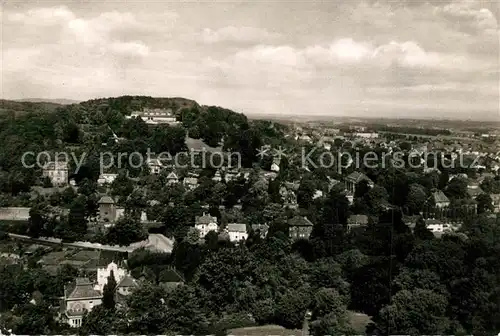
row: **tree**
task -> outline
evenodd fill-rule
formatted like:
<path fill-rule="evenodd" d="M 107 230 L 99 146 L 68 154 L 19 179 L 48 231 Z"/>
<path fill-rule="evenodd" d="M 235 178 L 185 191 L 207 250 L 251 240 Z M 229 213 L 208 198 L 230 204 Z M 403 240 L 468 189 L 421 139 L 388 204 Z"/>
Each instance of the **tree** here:
<path fill-rule="evenodd" d="M 448 184 L 448 185 L 445 190 L 446 195 L 451 198 L 456 199 L 461 199 L 468 198 L 467 187 L 467 182 L 465 179 L 459 178 L 453 178 Z"/>
<path fill-rule="evenodd" d="M 434 238 L 434 235 L 427 227 L 424 219 L 420 216 L 417 220 L 414 228 L 413 233 L 416 239 L 425 240 L 429 240 Z"/>
<path fill-rule="evenodd" d="M 486 212 L 492 212 L 494 209 L 493 202 L 491 196 L 488 194 L 481 194 L 476 197 L 477 206 L 477 213 L 480 214 Z"/>
<path fill-rule="evenodd" d="M 106 239 L 109 243 L 113 244 L 117 244 L 121 246 L 127 246 L 133 243 L 147 239 L 148 235 L 147 232 L 142 225 L 139 220 L 129 215 L 125 215 L 124 217 L 120 218 L 114 226 L 110 228 L 109 232 L 107 234 Z"/>
<path fill-rule="evenodd" d="M 79 335 L 103 335 L 111 333 L 117 334 L 120 333 L 125 333 L 126 329 L 126 321 L 121 312 L 108 309 L 102 305 L 98 305 L 85 315 L 82 322 L 82 325 L 79 329 Z"/>
<path fill-rule="evenodd" d="M 311 301 L 309 290 L 308 288 L 299 288 L 295 290 L 289 288 L 284 294 L 280 296 L 277 302 L 276 315 L 276 323 L 288 329 L 296 329 L 301 328 L 308 307 Z"/>
<path fill-rule="evenodd" d="M 406 207 L 410 215 L 420 213 L 422 210 L 424 205 L 427 198 L 426 192 L 423 186 L 415 183 L 409 186 L 409 190 L 406 202 Z"/>
<path fill-rule="evenodd" d="M 413 290 L 402 290 L 395 294 L 391 303 L 380 311 L 376 319 L 379 329 L 390 334 L 430 335 L 431 334 L 442 334 L 446 333 L 450 325 L 450 321 L 446 316 L 447 300 L 444 296 L 429 290 L 423 289 L 415 289 Z"/>
<path fill-rule="evenodd" d="M 110 310 L 114 310 L 115 308 L 115 292 L 117 284 L 114 275 L 113 270 L 111 270 L 110 274 L 107 279 L 107 283 L 104 286 L 103 291 L 103 295 L 102 304 L 104 308 Z"/>
<path fill-rule="evenodd" d="M 329 335 L 344 334 L 352 332 L 350 326 L 344 299 L 334 288 L 320 288 L 315 294 L 312 305 L 312 313 L 310 330 L 312 335 L 318 336 Z"/>
<path fill-rule="evenodd" d="M 128 311 L 127 317 L 129 321 L 129 329 L 135 334 L 161 334 L 165 332 L 168 323 L 167 316 L 167 312 L 168 310 L 166 305 L 167 299 L 167 294 L 164 288 L 159 286 L 148 284 L 146 284 L 136 289 L 127 299 Z"/>

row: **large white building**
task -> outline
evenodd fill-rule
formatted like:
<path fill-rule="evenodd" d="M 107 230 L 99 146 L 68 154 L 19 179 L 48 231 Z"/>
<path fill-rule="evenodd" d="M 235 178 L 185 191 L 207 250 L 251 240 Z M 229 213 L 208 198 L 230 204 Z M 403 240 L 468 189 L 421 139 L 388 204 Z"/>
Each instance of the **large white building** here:
<path fill-rule="evenodd" d="M 171 109 L 161 109 L 158 108 L 154 109 L 145 109 L 142 111 L 137 111 L 132 113 L 131 115 L 126 117 L 128 119 L 140 117 L 144 121 L 149 124 L 167 124 L 174 125 L 179 123 L 176 118 L 173 114 Z"/>
<path fill-rule="evenodd" d="M 112 271 L 114 277 L 117 284 L 120 283 L 123 278 L 127 275 L 127 271 L 123 268 L 120 268 L 116 263 L 112 262 L 105 267 L 97 268 L 97 284 L 95 285 L 95 289 L 101 292 L 106 284 Z"/>

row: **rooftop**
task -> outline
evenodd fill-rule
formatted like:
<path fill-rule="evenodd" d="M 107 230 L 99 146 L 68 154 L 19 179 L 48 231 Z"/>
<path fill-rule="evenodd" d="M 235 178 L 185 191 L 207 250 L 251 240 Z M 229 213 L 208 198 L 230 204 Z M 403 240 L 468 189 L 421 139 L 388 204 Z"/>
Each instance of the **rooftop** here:
<path fill-rule="evenodd" d="M 246 224 L 238 223 L 230 223 L 227 225 L 228 231 L 233 232 L 246 232 Z"/>
<path fill-rule="evenodd" d="M 87 278 L 76 278 L 74 282 L 65 288 L 65 297 L 68 299 L 73 299 L 94 298 L 99 298 L 103 296 L 100 293 L 94 289 L 93 283 Z"/>
<path fill-rule="evenodd" d="M 373 181 L 364 174 L 360 172 L 355 171 L 346 177 L 346 179 L 355 183 L 359 183 L 361 181 L 365 180 L 369 182 L 371 182 Z"/>
<path fill-rule="evenodd" d="M 295 216 L 288 221 L 289 226 L 313 226 L 313 223 L 304 216 Z"/>

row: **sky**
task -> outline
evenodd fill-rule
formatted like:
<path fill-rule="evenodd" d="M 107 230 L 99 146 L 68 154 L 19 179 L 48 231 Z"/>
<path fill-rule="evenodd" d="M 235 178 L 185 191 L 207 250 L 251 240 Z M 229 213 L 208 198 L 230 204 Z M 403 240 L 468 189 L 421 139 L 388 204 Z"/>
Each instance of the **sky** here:
<path fill-rule="evenodd" d="M 145 95 L 157 97 L 185 97 L 206 105 L 217 105 L 248 114 L 297 115 L 303 117 L 312 115 L 500 120 L 500 57 L 499 2 L 482 0 L 405 0 L 251 1 L 84 1 L 4 1 L 1 8 L 2 54 L 0 71 L 2 99 L 37 98 L 83 100 L 124 95 Z"/>

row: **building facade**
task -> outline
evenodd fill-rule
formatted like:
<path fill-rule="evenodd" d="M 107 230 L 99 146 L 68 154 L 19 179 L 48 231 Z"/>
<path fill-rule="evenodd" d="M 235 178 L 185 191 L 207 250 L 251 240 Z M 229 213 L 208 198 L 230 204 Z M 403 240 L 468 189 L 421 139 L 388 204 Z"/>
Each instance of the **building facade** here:
<path fill-rule="evenodd" d="M 72 327 L 77 328 L 81 326 L 83 317 L 86 312 L 90 312 L 94 307 L 102 303 L 102 296 L 100 292 L 94 289 L 93 283 L 87 278 L 76 278 L 74 283 L 64 288 L 64 295 L 61 306 L 61 319 Z"/>
<path fill-rule="evenodd" d="M 42 175 L 49 178 L 51 182 L 54 186 L 60 186 L 68 184 L 69 168 L 67 162 L 52 161 L 44 164 Z"/>

